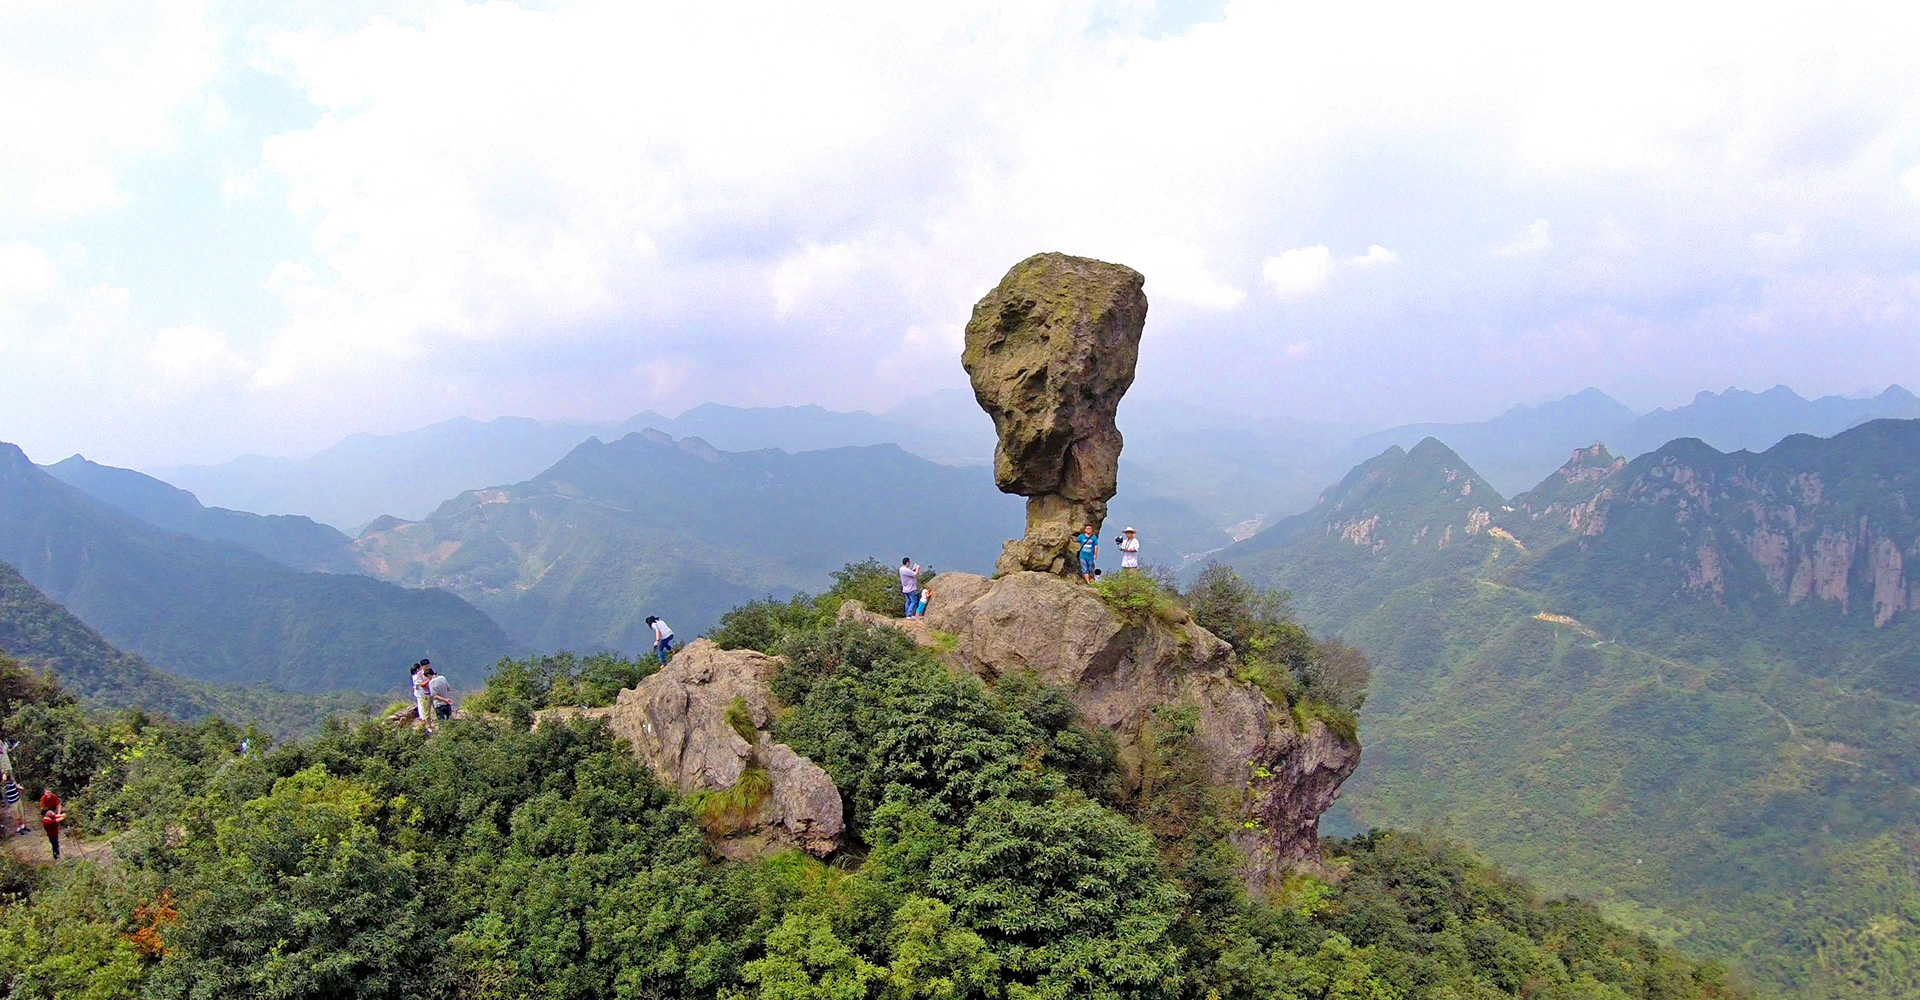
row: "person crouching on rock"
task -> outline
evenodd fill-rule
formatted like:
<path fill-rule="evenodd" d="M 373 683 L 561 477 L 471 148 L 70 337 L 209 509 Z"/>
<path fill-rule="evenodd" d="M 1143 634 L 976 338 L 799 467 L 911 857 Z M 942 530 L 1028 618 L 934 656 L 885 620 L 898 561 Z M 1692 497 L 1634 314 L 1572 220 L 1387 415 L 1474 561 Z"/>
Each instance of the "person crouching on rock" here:
<path fill-rule="evenodd" d="M 1073 541 L 1077 544 L 1081 573 L 1084 581 L 1089 584 L 1094 583 L 1098 550 L 1098 537 L 1092 524 L 1085 524 L 1080 534 L 1074 536 Z"/>
<path fill-rule="evenodd" d="M 50 789 L 44 789 L 39 801 L 43 829 L 50 843 L 52 856 L 56 861 L 60 859 L 60 827 L 66 818 L 60 799 L 54 791 Z"/>
<path fill-rule="evenodd" d="M 655 638 L 654 651 L 661 666 L 665 665 L 672 650 L 673 631 L 664 621 L 654 616 L 649 616 L 644 620 L 651 628 Z"/>
<path fill-rule="evenodd" d="M 450 683 L 430 667 L 424 671 L 428 678 L 428 689 L 436 722 L 451 719 L 454 713 L 454 705 L 451 695 Z"/>

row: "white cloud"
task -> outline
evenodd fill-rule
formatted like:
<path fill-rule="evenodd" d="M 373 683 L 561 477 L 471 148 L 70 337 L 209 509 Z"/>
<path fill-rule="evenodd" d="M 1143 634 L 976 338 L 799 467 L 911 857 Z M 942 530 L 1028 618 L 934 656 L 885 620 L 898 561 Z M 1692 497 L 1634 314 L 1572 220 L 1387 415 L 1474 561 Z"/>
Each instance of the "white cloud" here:
<path fill-rule="evenodd" d="M 1551 225 L 1547 219 L 1542 218 L 1525 227 L 1508 242 L 1494 249 L 1492 255 L 1498 258 L 1518 258 L 1532 256 L 1551 249 L 1553 245 Z"/>
<path fill-rule="evenodd" d="M 1377 244 L 1372 244 L 1364 254 L 1349 258 L 1348 264 L 1358 267 L 1369 267 L 1374 265 L 1395 263 L 1400 260 L 1399 255 L 1393 251 Z"/>
<path fill-rule="evenodd" d="M 1269 257 L 1263 262 L 1261 273 L 1264 281 L 1282 298 L 1293 298 L 1319 294 L 1328 288 L 1333 274 L 1333 263 L 1329 249 L 1322 244 L 1285 251 L 1277 256 Z"/>
<path fill-rule="evenodd" d="M 165 150 L 178 140 L 178 112 L 195 102 L 217 68 L 216 33 L 207 25 L 204 3 L 98 0 L 63 4 L 14 3 L 0 6 L 0 124 L 0 217 L 53 218 L 103 210 L 124 203 L 121 174 L 142 156 Z"/>
<path fill-rule="evenodd" d="M 44 251 L 28 243 L 0 244 L 0 306 L 9 303 L 21 305 L 37 302 L 51 293 L 61 281 L 58 270 Z"/>
<path fill-rule="evenodd" d="M 926 389 L 930 360 L 955 349 L 970 304 L 1015 260 L 1047 248 L 1120 260 L 1147 274 L 1152 336 L 1179 344 L 1144 356 L 1139 391 L 1166 395 L 1243 385 L 1237 360 L 1300 344 L 1316 363 L 1251 390 L 1334 419 L 1415 419 L 1447 394 L 1503 399 L 1592 383 L 1629 357 L 1673 382 L 1792 379 L 1824 328 L 1785 325 L 1735 352 L 1693 349 L 1712 315 L 1837 315 L 1795 300 L 1855 295 L 1860 317 L 1896 316 L 1913 297 L 1912 135 L 1920 134 L 1920 63 L 1909 52 L 1920 12 L 1891 5 L 1746 16 L 1739 7 L 1568 9 L 1309 6 L 1229 2 L 1219 22 L 1145 38 L 1079 0 L 693 4 L 592 0 L 557 5 L 375 3 L 298 23 L 294 7 L 123 6 L 12 5 L 0 17 L 0 68 L 0 221 L 33 217 L 34 267 L 1 276 L 12 311 L 0 333 L 0 363 L 40 357 L 25 384 L 79 386 L 0 399 L 0 423 L 147 441 L 154 447 L 303 448 L 348 430 L 513 405 L 602 415 L 716 398 L 879 406 Z M 159 361 L 200 351 L 244 388 L 213 391 L 187 434 L 162 434 L 161 409 L 118 425 L 72 414 L 71 397 L 134 400 Z M 183 225 L 230 225 L 190 213 L 266 207 L 291 217 L 287 239 L 248 241 L 239 256 L 127 279 L 129 246 L 168 246 Z M 209 208 L 135 198 L 140 171 L 207 178 Z M 1592 331 L 1593 352 L 1500 353 L 1541 329 Z M 231 273 L 263 300 L 208 301 Z M 53 247 L 81 239 L 92 257 L 53 257 Z M 1482 343 L 1503 362 L 1490 366 L 1460 344 Z M 1326 294 L 1365 273 L 1366 294 Z M 1499 241 L 1520 211 L 1542 218 Z M 796 350 L 831 366 L 791 364 Z"/>
<path fill-rule="evenodd" d="M 158 330 L 148 351 L 148 357 L 155 371 L 175 387 L 200 387 L 217 383 L 233 383 L 251 372 L 252 366 L 232 351 L 224 334 L 199 325 L 178 325 Z"/>

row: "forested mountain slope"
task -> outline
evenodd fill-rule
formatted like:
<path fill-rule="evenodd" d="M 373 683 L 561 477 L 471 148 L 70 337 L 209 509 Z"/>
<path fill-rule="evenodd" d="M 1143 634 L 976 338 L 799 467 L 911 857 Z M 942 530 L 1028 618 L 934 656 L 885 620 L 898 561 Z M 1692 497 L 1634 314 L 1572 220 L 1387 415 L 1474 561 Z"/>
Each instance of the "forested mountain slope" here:
<path fill-rule="evenodd" d="M 536 648 L 641 650 L 652 643 L 644 616 L 657 613 L 690 638 L 730 607 L 756 598 L 824 587 L 830 572 L 860 558 L 909 556 L 936 569 L 990 569 L 1002 541 L 1021 530 L 1020 501 L 997 492 L 986 470 L 952 468 L 917 458 L 892 445 L 795 453 L 717 451 L 698 439 L 674 440 L 658 432 L 632 434 L 608 445 L 591 439 L 532 481 L 463 493 L 420 522 L 378 522 L 355 542 L 351 553 L 364 570 L 392 582 L 448 588 L 490 612 L 521 642 Z"/>
<path fill-rule="evenodd" d="M 314 568 L 330 554 L 346 546 L 352 540 L 337 529 L 298 515 L 263 515 L 204 505 L 191 493 L 136 471 L 100 465 L 76 455 L 44 468 L 49 474 L 97 499 L 152 525 L 209 540 L 235 543 L 292 568 L 304 570 Z"/>
<path fill-rule="evenodd" d="M 243 684 L 264 683 L 302 692 L 349 688 L 386 692 L 402 683 L 404 663 L 424 655 L 474 674 L 515 648 L 495 623 L 450 593 L 407 589 L 358 576 L 297 572 L 236 545 L 210 541 L 160 529 L 99 502 L 47 474 L 11 444 L 0 444 L 0 560 L 13 564 L 26 579 L 115 644 L 172 673 L 201 680 Z"/>
<path fill-rule="evenodd" d="M 1373 486 L 1373 496 L 1399 496 L 1398 506 L 1352 510 L 1330 502 L 1281 538 L 1259 537 L 1223 555 L 1249 577 L 1290 587 L 1303 620 L 1360 646 L 1374 659 L 1374 692 L 1362 717 L 1369 750 L 1342 795 L 1346 823 L 1432 827 L 1466 838 L 1551 888 L 1597 896 L 1612 914 L 1698 950 L 1738 961 L 1769 990 L 1784 996 L 1900 997 L 1920 992 L 1920 979 L 1906 957 L 1920 947 L 1920 824 L 1920 703 L 1920 628 L 1913 602 L 1920 421 L 1876 421 L 1828 439 L 1793 437 L 1762 453 L 1725 454 L 1685 439 L 1626 463 L 1602 448 L 1584 449 L 1543 484 L 1503 505 L 1490 497 L 1484 526 L 1447 562 L 1414 536 L 1436 516 L 1435 462 Z M 1396 530 L 1357 541 L 1346 530 L 1358 512 Z M 1370 566 L 1362 582 L 1324 567 Z"/>
<path fill-rule="evenodd" d="M 296 695 L 264 688 L 209 684 L 168 674 L 119 649 L 32 586 L 11 566 L 0 562 L 0 650 L 95 709 L 136 709 L 184 721 L 196 721 L 215 714 L 249 722 L 275 736 L 293 736 L 313 732 L 330 715 L 363 716 L 375 710 L 367 696 L 343 691 L 317 695 Z M 21 733 L 15 728 L 7 736 L 17 740 Z"/>

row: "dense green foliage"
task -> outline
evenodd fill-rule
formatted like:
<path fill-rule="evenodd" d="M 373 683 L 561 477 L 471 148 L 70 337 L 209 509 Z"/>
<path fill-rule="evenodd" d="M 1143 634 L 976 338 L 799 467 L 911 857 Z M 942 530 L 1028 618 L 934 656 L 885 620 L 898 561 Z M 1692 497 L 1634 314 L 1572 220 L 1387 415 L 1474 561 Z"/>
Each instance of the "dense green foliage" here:
<path fill-rule="evenodd" d="M 506 660 L 496 665 L 483 691 L 463 703 L 467 710 L 496 713 L 523 725 L 530 724 L 535 712 L 553 706 L 599 707 L 612 704 L 619 691 L 634 686 L 659 668 L 658 660 L 650 657 L 627 659 L 603 651 L 583 658 L 570 653 Z"/>
<path fill-rule="evenodd" d="M 832 586 L 818 596 L 800 592 L 784 602 L 768 598 L 739 606 L 723 615 L 707 636 L 725 649 L 747 648 L 778 654 L 789 637 L 818 630 L 832 624 L 845 601 L 858 601 L 870 611 L 885 616 L 899 617 L 904 612 L 896 569 L 871 558 L 849 563 L 831 574 Z M 935 571 L 924 567 L 921 574 L 923 585 L 932 581 Z"/>
<path fill-rule="evenodd" d="M 1919 840 L 1920 762 L 1911 751 L 1920 732 L 1913 654 L 1920 614 L 1888 611 L 1884 588 L 1899 567 L 1884 556 L 1916 537 L 1920 423 L 1878 422 L 1826 441 L 1793 437 L 1762 455 L 1718 453 L 1696 441 L 1679 441 L 1628 464 L 1589 448 L 1537 489 L 1506 502 L 1441 447 L 1371 462 L 1283 531 L 1222 555 L 1250 579 L 1291 590 L 1303 623 L 1365 649 L 1377 672 L 1365 719 L 1369 751 L 1330 819 L 1350 829 L 1377 825 L 1441 830 L 1552 889 L 1593 897 L 1608 914 L 1690 950 L 1735 961 L 1765 994 L 1884 999 L 1920 994 L 1920 868 L 1911 860 Z M 1793 577 L 1818 563 L 1827 567 L 1826 590 L 1793 596 Z"/>
<path fill-rule="evenodd" d="M 1167 780 L 1128 800 L 1118 795 L 1111 741 L 1081 725 L 1064 693 L 1015 674 L 991 686 L 950 672 L 891 628 L 825 622 L 784 634 L 779 735 L 829 769 L 848 802 L 854 841 L 833 865 L 788 852 L 752 862 L 719 861 L 708 849 L 694 804 L 662 786 L 597 722 L 527 725 L 481 717 L 453 721 L 431 736 L 404 726 L 331 724 L 310 740 L 239 752 L 242 734 L 216 720 L 192 728 L 137 717 L 87 718 L 30 677 L 12 687 L 10 726 L 42 713 L 35 744 L 73 747 L 60 775 L 82 833 L 114 836 L 112 860 L 0 872 L 0 988 L 13 997 L 194 997 L 899 998 L 1181 998 L 1449 1000 L 1466 997 L 1700 1000 L 1732 996 L 1720 973 L 1608 923 L 1581 903 L 1545 902 L 1454 848 L 1382 834 L 1335 845 L 1325 877 L 1302 873 L 1273 901 L 1247 898 L 1218 830 L 1175 774 L 1192 757 L 1165 741 Z M 533 705 L 620 669 L 618 660 L 509 663 L 497 688 Z"/>
<path fill-rule="evenodd" d="M 472 675 L 515 649 L 501 629 L 481 612 L 444 590 L 410 590 L 360 576 L 298 572 L 239 546 L 161 529 L 95 500 L 34 466 L 14 445 L 0 443 L 0 560 L 16 567 L 20 574 L 116 645 L 171 674 L 214 683 L 273 686 L 292 691 L 358 690 L 385 693 L 402 688 L 404 663 L 423 656 Z"/>

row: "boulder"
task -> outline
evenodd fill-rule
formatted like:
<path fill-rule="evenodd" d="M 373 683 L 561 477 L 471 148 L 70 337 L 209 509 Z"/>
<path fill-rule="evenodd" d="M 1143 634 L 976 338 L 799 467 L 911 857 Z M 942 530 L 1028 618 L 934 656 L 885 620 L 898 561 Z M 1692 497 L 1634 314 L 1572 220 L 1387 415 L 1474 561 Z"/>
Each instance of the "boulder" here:
<path fill-rule="evenodd" d="M 997 568 L 1000 573 L 1032 570 L 1066 575 L 1074 562 L 1069 540 L 1084 523 L 1099 530 L 1114 492 L 1122 438 L 1114 422 L 1117 406 L 1133 380 L 1147 309 L 1143 275 L 1122 265 L 1056 253 L 1041 253 L 1016 264 L 995 288 L 976 304 L 966 330 L 962 359 L 979 403 L 993 419 L 996 428 L 995 477 L 1001 491 L 1029 497 L 1025 536 L 1007 543 Z"/>
<path fill-rule="evenodd" d="M 768 735 L 773 716 L 767 684 L 784 661 L 750 650 L 725 650 L 702 638 L 681 649 L 666 666 L 633 688 L 620 691 L 613 706 L 583 710 L 559 709 L 541 713 L 542 720 L 583 716 L 607 719 L 613 733 L 629 740 L 637 756 L 662 780 L 687 794 L 736 792 L 731 799 L 708 799 L 703 817 L 718 852 L 740 859 L 791 846 L 822 857 L 839 847 L 843 831 L 842 801 L 826 771 Z M 741 779 L 751 770 L 765 774 L 764 789 L 756 776 L 744 786 Z"/>
<path fill-rule="evenodd" d="M 1195 745 L 1206 784 L 1222 791 L 1238 811 L 1233 839 L 1249 860 L 1244 875 L 1251 891 L 1272 889 L 1289 870 L 1318 859 L 1318 822 L 1358 763 L 1360 748 L 1315 720 L 1302 727 L 1287 707 L 1275 704 L 1259 687 L 1238 679 L 1233 648 L 1173 608 L 1164 619 L 1129 620 L 1113 611 L 1093 588 L 1041 572 L 1017 572 L 993 580 L 951 571 L 934 578 L 927 616 L 907 630 L 925 645 L 941 648 L 953 663 L 989 681 L 1009 671 L 1028 670 L 1066 691 L 1088 722 L 1112 729 L 1119 736 L 1128 780 L 1136 793 L 1146 779 L 1142 766 L 1166 707 L 1191 706 L 1196 712 Z"/>

